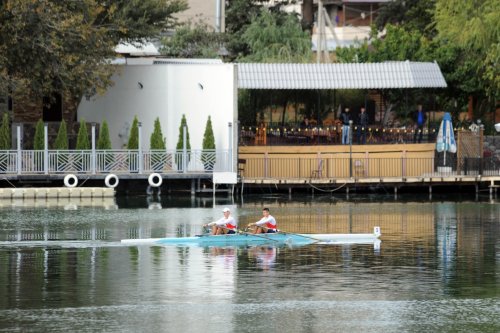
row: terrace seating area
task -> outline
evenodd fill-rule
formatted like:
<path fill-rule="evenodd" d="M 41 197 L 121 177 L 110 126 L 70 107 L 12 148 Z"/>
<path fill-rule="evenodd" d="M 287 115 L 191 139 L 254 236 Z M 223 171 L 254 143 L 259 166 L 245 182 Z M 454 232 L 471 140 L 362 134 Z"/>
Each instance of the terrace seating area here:
<path fill-rule="evenodd" d="M 259 146 L 263 145 L 274 146 L 303 145 L 338 145 L 342 144 L 342 126 L 338 124 L 330 126 L 306 128 L 294 127 L 283 127 L 279 126 L 271 127 L 262 127 L 242 126 L 239 133 L 239 142 L 240 146 Z M 352 135 L 352 144 L 359 144 L 361 140 L 360 136 L 365 133 L 366 139 L 366 144 L 396 144 L 413 143 L 415 136 L 415 129 L 406 127 L 382 127 L 375 125 L 364 128 L 358 128 L 358 126 L 353 126 Z M 437 129 L 424 129 L 422 142 L 428 143 L 436 141 Z"/>

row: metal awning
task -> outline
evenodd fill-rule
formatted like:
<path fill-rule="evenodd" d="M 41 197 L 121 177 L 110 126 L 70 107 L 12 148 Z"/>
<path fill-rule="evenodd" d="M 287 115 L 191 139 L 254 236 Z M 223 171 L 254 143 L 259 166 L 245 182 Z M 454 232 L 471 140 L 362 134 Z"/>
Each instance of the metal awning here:
<path fill-rule="evenodd" d="M 243 89 L 381 89 L 404 88 L 443 88 L 448 86 L 436 62 L 427 62 L 393 61 L 395 62 L 371 63 L 346 63 L 324 64 L 294 64 L 272 63 L 238 63 L 238 88 Z"/>

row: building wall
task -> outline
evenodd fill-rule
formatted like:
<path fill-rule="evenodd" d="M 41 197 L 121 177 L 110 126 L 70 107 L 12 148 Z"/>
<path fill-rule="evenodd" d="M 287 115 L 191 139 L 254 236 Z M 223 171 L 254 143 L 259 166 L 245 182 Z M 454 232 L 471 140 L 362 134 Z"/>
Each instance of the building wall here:
<path fill-rule="evenodd" d="M 163 134 L 166 138 L 167 149 L 175 149 L 178 140 L 180 123 L 183 113 L 186 117 L 192 149 L 201 149 L 206 124 L 209 114 L 211 117 L 217 149 L 228 149 L 230 144 L 228 123 L 232 123 L 232 142 L 236 148 L 237 119 L 235 71 L 234 65 L 228 64 L 167 64 L 163 65 L 125 65 L 120 74 L 114 77 L 115 85 L 109 89 L 105 95 L 81 101 L 78 111 L 78 120 L 82 118 L 89 122 L 101 122 L 106 119 L 109 126 L 111 142 L 114 149 L 121 149 L 127 142 L 131 124 L 135 115 L 142 124 L 142 149 L 148 149 L 155 118 L 159 117 Z"/>
<path fill-rule="evenodd" d="M 224 6 L 225 0 L 187 0 L 188 5 L 189 9 L 175 15 L 179 20 L 181 22 L 186 22 L 191 21 L 196 22 L 201 21 L 216 29 L 216 11 L 217 1 L 221 1 L 222 4 L 221 9 L 222 31 L 224 31 Z"/>

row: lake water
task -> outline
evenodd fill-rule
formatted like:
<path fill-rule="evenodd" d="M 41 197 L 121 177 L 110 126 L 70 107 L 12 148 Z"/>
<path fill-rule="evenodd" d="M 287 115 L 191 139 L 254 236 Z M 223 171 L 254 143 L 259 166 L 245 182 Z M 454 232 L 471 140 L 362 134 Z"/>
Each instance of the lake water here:
<path fill-rule="evenodd" d="M 500 332 L 500 200 L 487 197 L 473 198 L 405 197 L 381 196 L 297 197 L 260 195 L 234 201 L 218 198 L 215 205 L 211 198 L 190 198 L 166 197 L 160 202 L 153 198 L 120 198 L 115 202 L 3 202 L 0 206 L 0 332 L 270 332 Z M 262 207 L 267 206 L 278 221 L 280 228 L 292 232 L 325 233 L 370 233 L 375 225 L 382 229 L 381 244 L 281 246 L 222 247 L 124 246 L 119 241 L 126 238 L 148 238 L 195 235 L 201 233 L 201 225 L 221 217 L 221 209 L 228 206 L 241 225 L 259 220 Z"/>

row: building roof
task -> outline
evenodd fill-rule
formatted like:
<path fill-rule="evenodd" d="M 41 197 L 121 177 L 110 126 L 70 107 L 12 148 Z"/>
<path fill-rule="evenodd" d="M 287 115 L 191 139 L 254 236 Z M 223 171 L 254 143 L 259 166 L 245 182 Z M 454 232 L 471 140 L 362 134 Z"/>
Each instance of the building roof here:
<path fill-rule="evenodd" d="M 241 63 L 237 64 L 238 70 L 238 88 L 243 89 L 379 89 L 402 88 L 442 88 L 447 86 L 437 62 L 417 62 L 403 61 L 401 62 L 366 63 L 304 64 L 285 64 Z"/>

